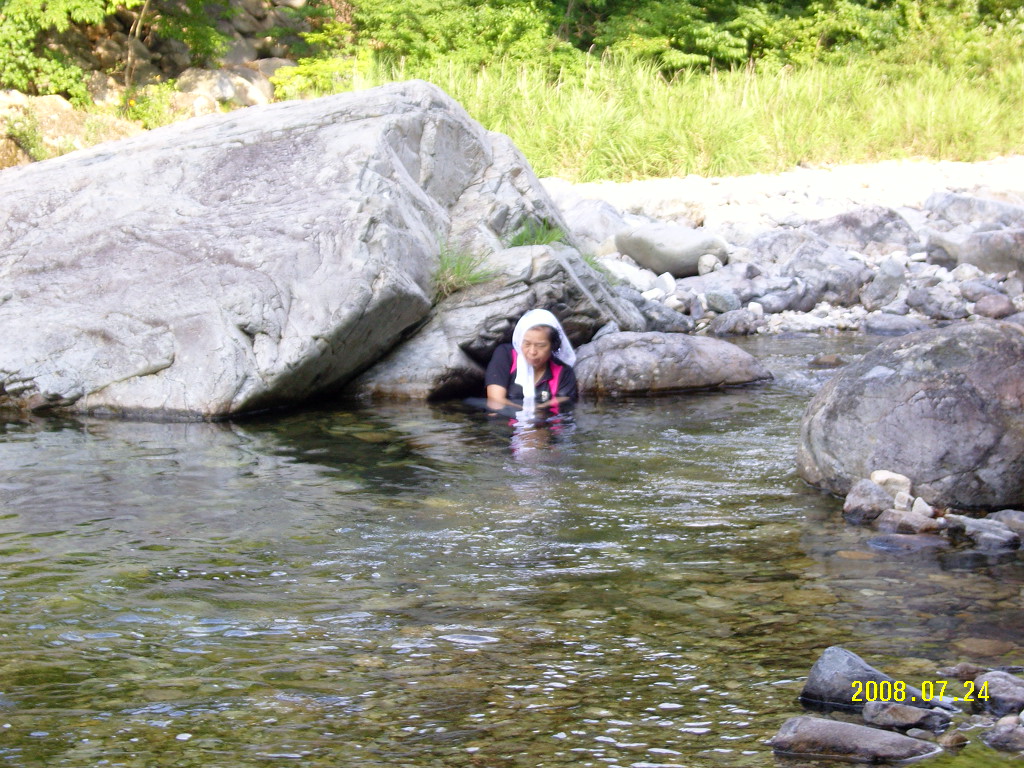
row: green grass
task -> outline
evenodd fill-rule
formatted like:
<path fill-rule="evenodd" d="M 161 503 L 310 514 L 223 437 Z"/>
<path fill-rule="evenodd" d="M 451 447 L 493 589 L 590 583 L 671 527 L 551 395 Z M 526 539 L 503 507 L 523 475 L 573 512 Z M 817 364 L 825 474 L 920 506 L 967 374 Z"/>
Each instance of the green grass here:
<path fill-rule="evenodd" d="M 565 234 L 559 227 L 550 225 L 547 221 L 538 222 L 529 220 L 515 233 L 508 239 L 507 247 L 513 247 L 535 245 L 544 245 L 563 240 Z"/>
<path fill-rule="evenodd" d="M 493 269 L 485 266 L 486 256 L 477 255 L 442 244 L 439 254 L 439 265 L 433 280 L 434 299 L 435 303 L 455 293 L 471 286 L 488 281 L 496 274 Z"/>
<path fill-rule="evenodd" d="M 576 181 L 617 180 L 697 174 L 707 176 L 778 172 L 802 163 L 814 165 L 859 163 L 906 157 L 971 161 L 1024 152 L 1024 61 L 1018 56 L 983 71 L 923 62 L 911 66 L 883 59 L 841 64 L 816 63 L 798 67 L 751 68 L 710 73 L 685 72 L 668 81 L 650 66 L 623 59 L 594 59 L 583 72 L 553 83 L 541 69 L 501 63 L 481 71 L 445 62 L 414 71 L 374 69 L 351 73 L 351 87 L 358 89 L 412 77 L 427 79 L 448 92 L 487 128 L 510 135 L 539 176 L 554 175 Z"/>

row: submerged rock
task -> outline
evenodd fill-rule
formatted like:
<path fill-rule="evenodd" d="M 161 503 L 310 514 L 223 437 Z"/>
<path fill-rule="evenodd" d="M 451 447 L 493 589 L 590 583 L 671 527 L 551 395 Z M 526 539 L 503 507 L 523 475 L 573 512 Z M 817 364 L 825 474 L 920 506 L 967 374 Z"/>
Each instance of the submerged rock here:
<path fill-rule="evenodd" d="M 934 506 L 966 508 L 1009 507 L 1024 503 L 1024 335 L 1019 326 L 995 321 L 980 321 L 920 332 L 884 343 L 838 373 L 814 397 L 803 415 L 797 461 L 799 474 L 811 484 L 841 494 L 876 468 L 887 468 L 912 478 L 916 494 Z"/>
<path fill-rule="evenodd" d="M 874 763 L 902 761 L 926 757 L 941 752 L 941 747 L 932 743 L 893 732 L 852 723 L 805 716 L 799 716 L 787 720 L 769 742 L 775 752 L 785 755 L 847 760 Z"/>

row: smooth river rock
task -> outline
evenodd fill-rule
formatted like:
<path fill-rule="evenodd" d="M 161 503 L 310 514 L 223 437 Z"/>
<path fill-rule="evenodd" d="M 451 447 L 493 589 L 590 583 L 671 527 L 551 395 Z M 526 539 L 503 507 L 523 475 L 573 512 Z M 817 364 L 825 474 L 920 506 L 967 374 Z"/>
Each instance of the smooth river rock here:
<path fill-rule="evenodd" d="M 812 667 L 800 695 L 801 702 L 810 707 L 818 709 L 829 709 L 838 708 L 854 711 L 861 711 L 866 703 L 863 684 L 868 681 L 893 683 L 894 678 L 873 667 L 856 654 L 840 646 L 831 646 L 823 651 Z M 920 690 L 908 685 L 906 689 L 906 697 L 920 701 L 924 698 Z M 928 706 L 939 705 L 937 701 Z"/>
<path fill-rule="evenodd" d="M 771 379 L 772 375 L 759 361 L 738 347 L 720 339 L 677 334 L 620 332 L 605 334 L 579 349 L 575 369 L 581 390 L 589 395 L 604 396 L 645 395 L 742 384 Z"/>
<path fill-rule="evenodd" d="M 1024 500 L 1024 328 L 1010 323 L 980 320 L 915 333 L 881 344 L 857 362 L 844 368 L 815 395 L 803 415 L 797 461 L 799 474 L 811 484 L 844 496 L 854 483 L 879 468 L 898 472 L 912 479 L 916 494 L 934 506 L 996 509 L 1018 507 Z"/>
<path fill-rule="evenodd" d="M 942 748 L 932 743 L 893 732 L 847 722 L 804 716 L 800 716 L 788 719 L 770 741 L 775 752 L 787 756 L 800 756 L 872 763 L 889 763 L 921 758 L 940 753 Z"/>
<path fill-rule="evenodd" d="M 728 258 L 728 245 L 723 238 L 715 234 L 672 224 L 650 223 L 619 233 L 615 237 L 616 246 L 621 253 L 630 257 L 640 265 L 659 274 L 667 272 L 678 278 L 697 275 L 700 257 L 709 253 L 724 263 Z"/>
<path fill-rule="evenodd" d="M 438 87 L 415 81 L 315 100 L 285 102 L 196 119 L 0 174 L 0 327 L 6 340 L 0 347 L 0 406 L 170 418 L 216 418 L 288 404 L 336 390 L 381 357 L 432 311 L 432 280 L 442 243 L 474 254 L 501 250 L 501 241 L 529 220 L 563 226 L 559 214 L 508 137 L 486 131 Z"/>

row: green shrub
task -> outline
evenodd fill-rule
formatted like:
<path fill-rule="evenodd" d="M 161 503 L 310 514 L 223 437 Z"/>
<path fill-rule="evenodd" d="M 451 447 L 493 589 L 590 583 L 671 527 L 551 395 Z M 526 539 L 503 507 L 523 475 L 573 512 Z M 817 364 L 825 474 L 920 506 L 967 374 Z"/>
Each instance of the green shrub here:
<path fill-rule="evenodd" d="M 37 117 L 31 109 L 26 109 L 21 115 L 6 119 L 6 133 L 13 141 L 35 161 L 40 161 L 50 158 L 53 153 L 45 146 Z"/>
<path fill-rule="evenodd" d="M 167 82 L 147 86 L 143 88 L 134 88 L 126 90 L 123 97 L 121 112 L 125 118 L 141 123 L 144 128 L 151 129 L 169 124 L 180 118 L 181 114 L 173 108 L 172 103 L 173 96 L 176 91 L 174 81 Z"/>

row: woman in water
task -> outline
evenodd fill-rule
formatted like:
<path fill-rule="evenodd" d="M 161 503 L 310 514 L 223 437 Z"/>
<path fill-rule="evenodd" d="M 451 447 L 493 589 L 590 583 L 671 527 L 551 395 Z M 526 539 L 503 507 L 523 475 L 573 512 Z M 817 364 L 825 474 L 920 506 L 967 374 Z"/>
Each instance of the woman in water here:
<path fill-rule="evenodd" d="M 557 318 L 548 310 L 534 309 L 526 313 L 518 322 L 514 329 L 511 344 L 502 344 L 495 351 L 486 371 L 485 380 L 488 407 L 497 410 L 510 406 L 518 408 L 556 408 L 560 404 L 574 402 L 578 396 L 577 382 L 572 366 L 575 361 L 575 353 Z"/>

